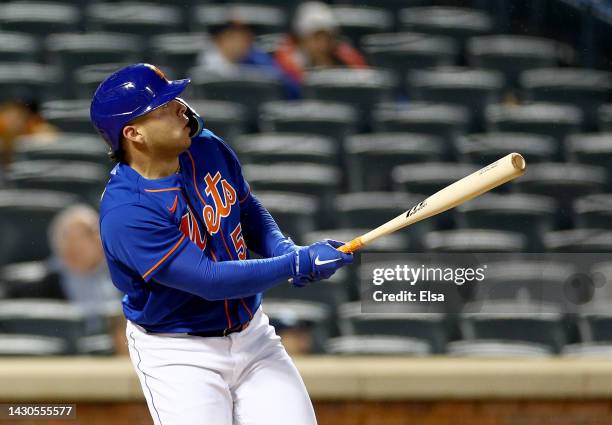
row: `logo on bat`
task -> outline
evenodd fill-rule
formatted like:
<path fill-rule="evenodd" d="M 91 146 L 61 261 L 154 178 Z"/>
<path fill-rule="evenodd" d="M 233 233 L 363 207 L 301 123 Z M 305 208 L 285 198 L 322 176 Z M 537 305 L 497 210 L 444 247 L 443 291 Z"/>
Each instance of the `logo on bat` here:
<path fill-rule="evenodd" d="M 421 202 L 412 207 L 406 214 L 406 218 L 410 217 L 422 209 L 427 205 L 426 200 L 425 200 Z"/>

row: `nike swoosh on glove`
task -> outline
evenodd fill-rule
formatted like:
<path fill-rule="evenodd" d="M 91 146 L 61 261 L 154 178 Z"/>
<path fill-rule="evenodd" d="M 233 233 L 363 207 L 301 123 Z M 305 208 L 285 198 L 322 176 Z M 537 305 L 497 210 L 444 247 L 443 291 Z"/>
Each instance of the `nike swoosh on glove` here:
<path fill-rule="evenodd" d="M 321 241 L 306 247 L 301 248 L 296 251 L 296 261 L 293 276 L 293 284 L 296 286 L 303 286 L 313 280 L 325 279 L 331 277 L 337 269 L 353 262 L 353 255 L 340 252 L 333 246 L 326 241 Z M 335 241 L 331 241 L 337 245 L 342 243 Z"/>

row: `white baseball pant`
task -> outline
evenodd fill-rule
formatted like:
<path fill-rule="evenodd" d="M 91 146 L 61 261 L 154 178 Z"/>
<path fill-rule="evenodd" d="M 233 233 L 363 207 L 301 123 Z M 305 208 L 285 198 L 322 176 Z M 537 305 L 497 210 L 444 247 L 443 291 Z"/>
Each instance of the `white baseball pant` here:
<path fill-rule="evenodd" d="M 248 327 L 244 330 L 225 337 L 201 337 L 182 334 L 148 334 L 140 327 L 128 321 L 126 332 L 130 356 L 140 381 L 154 425 L 316 425 L 314 410 L 301 377 L 266 316 L 259 307 Z"/>

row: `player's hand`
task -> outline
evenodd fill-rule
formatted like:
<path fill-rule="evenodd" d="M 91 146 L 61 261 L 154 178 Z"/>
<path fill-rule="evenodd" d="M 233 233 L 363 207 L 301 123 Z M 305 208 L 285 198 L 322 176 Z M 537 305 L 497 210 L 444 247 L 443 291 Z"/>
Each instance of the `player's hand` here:
<path fill-rule="evenodd" d="M 200 134 L 204 128 L 204 124 L 203 120 L 200 116 L 186 101 L 181 98 L 177 98 L 175 99 L 185 105 L 186 109 L 185 115 L 189 119 L 188 125 L 190 129 L 190 135 L 189 133 L 190 139 Z"/>
<path fill-rule="evenodd" d="M 353 255 L 340 252 L 335 248 L 344 244 L 342 242 L 329 240 L 314 243 L 309 246 L 300 248 L 296 252 L 296 259 L 293 277 L 293 284 L 297 286 L 303 286 L 311 281 L 330 278 L 335 272 L 335 271 L 345 265 L 353 262 Z"/>

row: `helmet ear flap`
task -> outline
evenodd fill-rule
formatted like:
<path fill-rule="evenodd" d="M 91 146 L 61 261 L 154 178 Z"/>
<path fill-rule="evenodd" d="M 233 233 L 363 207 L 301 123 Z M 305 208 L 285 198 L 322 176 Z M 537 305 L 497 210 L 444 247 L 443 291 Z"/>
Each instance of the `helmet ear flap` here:
<path fill-rule="evenodd" d="M 178 98 L 174 99 L 183 104 L 186 108 L 185 114 L 189 120 L 188 125 L 190 131 L 189 136 L 192 138 L 200 134 L 204 128 L 204 124 L 203 120 L 196 111 L 192 108 L 190 106 L 187 102 L 182 99 L 177 97 Z"/>

